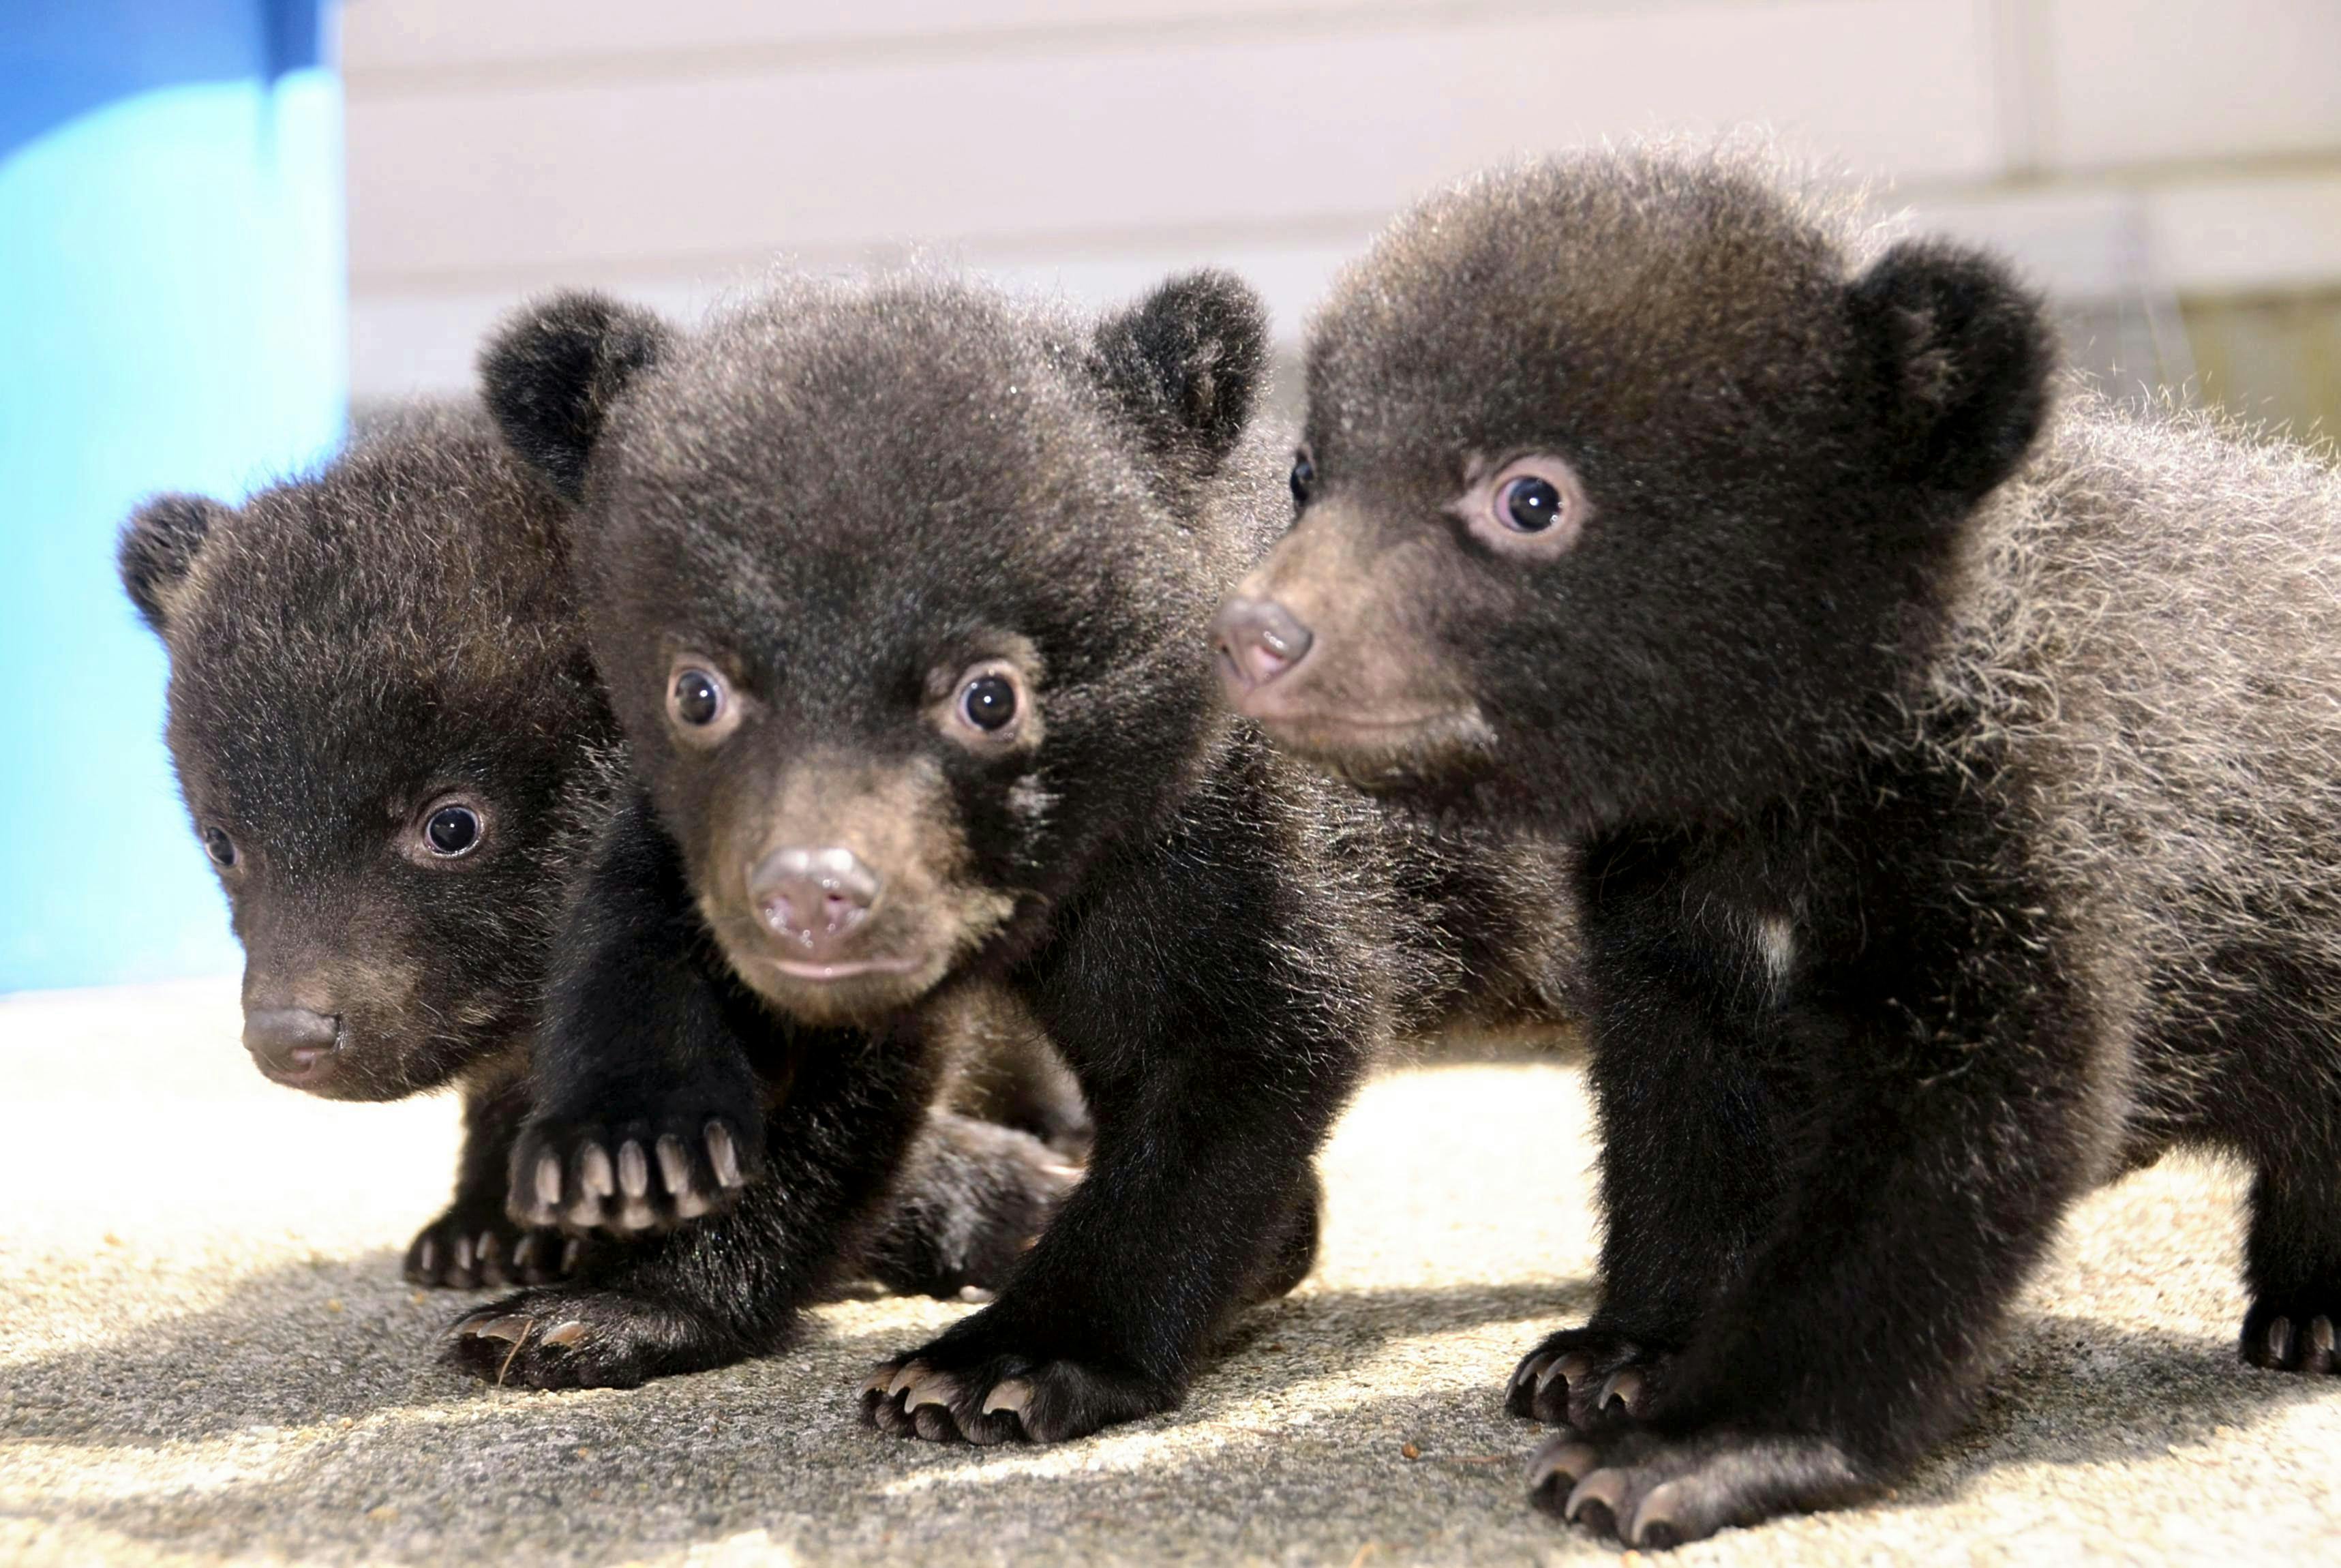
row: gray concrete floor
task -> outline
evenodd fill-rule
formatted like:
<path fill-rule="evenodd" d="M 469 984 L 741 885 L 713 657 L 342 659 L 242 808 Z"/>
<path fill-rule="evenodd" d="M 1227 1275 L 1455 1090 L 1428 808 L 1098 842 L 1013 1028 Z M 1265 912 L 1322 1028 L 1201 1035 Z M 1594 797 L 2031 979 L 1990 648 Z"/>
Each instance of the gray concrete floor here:
<path fill-rule="evenodd" d="M 236 1048 L 233 988 L 218 984 L 0 1000 L 0 1561 L 38 1564 L 99 1562 L 1069 1563 L 1185 1560 L 1366 1564 L 1616 1558 L 1524 1506 L 1519 1473 L 1537 1433 L 1499 1412 L 1501 1379 L 1536 1336 L 1589 1309 L 1594 1241 L 1582 1085 L 1574 1071 L 1543 1063 L 1435 1066 L 1390 1076 L 1367 1091 L 1324 1157 L 1331 1212 L 1322 1265 L 1290 1301 L 1261 1312 L 1180 1412 L 1056 1449 L 977 1453 L 902 1443 L 859 1428 L 849 1395 L 868 1361 L 912 1343 L 964 1309 L 927 1302 L 862 1300 L 825 1307 L 802 1346 L 776 1359 L 633 1391 L 545 1395 L 489 1389 L 433 1364 L 435 1335 L 472 1297 L 413 1293 L 395 1276 L 400 1249 L 443 1196 L 455 1134 L 451 1104 L 338 1107 L 265 1085 Z M 2225 1171 L 2174 1162 L 2089 1200 L 2022 1305 L 2004 1366 L 1973 1426 L 1886 1502 L 1862 1510 L 1734 1532 L 1677 1554 L 1678 1563 L 2341 1562 L 2341 1381 L 2251 1372 L 2233 1359 L 2236 1182 Z"/>

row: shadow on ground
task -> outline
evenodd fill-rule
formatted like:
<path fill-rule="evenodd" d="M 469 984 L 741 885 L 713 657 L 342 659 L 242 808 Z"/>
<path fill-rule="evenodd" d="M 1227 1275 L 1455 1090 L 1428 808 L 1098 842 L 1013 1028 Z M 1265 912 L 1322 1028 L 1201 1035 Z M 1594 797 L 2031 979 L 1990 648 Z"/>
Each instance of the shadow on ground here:
<path fill-rule="evenodd" d="M 883 1437 L 858 1426 L 851 1395 L 866 1363 L 920 1338 L 919 1308 L 869 1303 L 823 1313 L 802 1343 L 772 1359 L 635 1390 L 549 1395 L 489 1388 L 434 1363 L 439 1334 L 473 1296 L 433 1292 L 417 1303 L 386 1253 L 255 1273 L 213 1308 L 10 1368 L 0 1413 L 0 1467 L 24 1467 L 44 1518 L 162 1547 L 414 1563 L 517 1554 L 591 1563 L 777 1547 L 815 1556 L 901 1555 L 982 1562 L 1093 1556 L 1210 1559 L 1273 1553 L 1300 1528 L 1341 1561 L 1370 1546 L 1420 1559 L 1609 1553 L 1523 1507 L 1519 1467 L 1539 1433 L 1500 1413 L 1500 1377 L 1541 1331 L 1589 1307 L 1586 1283 L 1307 1293 L 1254 1314 L 1183 1410 L 1061 1449 L 949 1450 Z M 2022 1322 L 1974 1424 L 1900 1490 L 1898 1507 L 1939 1507 L 1999 1466 L 2130 1460 L 2202 1441 L 2323 1392 L 2323 1381 L 2246 1370 L 2225 1343 L 2047 1315 Z"/>

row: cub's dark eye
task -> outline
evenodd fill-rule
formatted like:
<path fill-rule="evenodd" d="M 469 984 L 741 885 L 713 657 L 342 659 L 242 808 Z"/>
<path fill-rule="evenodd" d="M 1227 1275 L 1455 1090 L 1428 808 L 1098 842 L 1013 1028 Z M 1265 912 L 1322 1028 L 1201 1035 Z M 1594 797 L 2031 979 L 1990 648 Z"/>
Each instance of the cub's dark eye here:
<path fill-rule="evenodd" d="M 1014 684 L 1001 674 L 983 674 L 970 682 L 962 689 L 960 706 L 968 723 L 985 732 L 997 732 L 1014 719 L 1017 709 L 1017 694 Z"/>
<path fill-rule="evenodd" d="M 1555 454 L 1538 454 L 1517 458 L 1476 482 L 1448 509 L 1465 522 L 1481 544 L 1520 560 L 1550 562 L 1574 550 L 1595 511 L 1582 482 L 1570 464 Z"/>
<path fill-rule="evenodd" d="M 673 681 L 671 702 L 675 716 L 687 724 L 703 726 L 712 724 L 722 711 L 722 688 L 708 671 L 689 667 L 678 673 Z"/>
<path fill-rule="evenodd" d="M 426 820 L 423 829 L 424 845 L 431 854 L 444 858 L 459 857 L 472 851 L 479 842 L 483 829 L 480 814 L 471 807 L 458 804 L 438 807 Z"/>
<path fill-rule="evenodd" d="M 1536 534 L 1549 529 L 1561 517 L 1564 503 L 1560 491 L 1550 482 L 1541 477 L 1530 475 L 1512 479 L 1502 487 L 1498 498 L 1499 514 L 1506 525 L 1520 533 Z"/>
<path fill-rule="evenodd" d="M 738 729 L 749 713 L 750 702 L 733 692 L 710 655 L 684 649 L 672 659 L 665 696 L 666 711 L 677 741 L 692 748 L 709 752 L 724 744 Z"/>
<path fill-rule="evenodd" d="M 1041 740 L 1041 707 L 1027 686 L 1025 673 L 1013 660 L 1002 657 L 985 660 L 961 669 L 950 685 L 939 688 L 951 695 L 930 711 L 948 736 L 982 755 L 998 755 L 1005 749 L 1037 746 Z"/>
<path fill-rule="evenodd" d="M 1315 483 L 1316 476 L 1312 462 L 1306 452 L 1297 454 L 1290 476 L 1290 484 L 1296 506 L 1305 505 Z"/>
<path fill-rule="evenodd" d="M 236 846 L 228 834 L 218 826 L 212 826 L 202 830 L 202 840 L 207 854 L 215 865 L 223 869 L 233 867 L 237 860 Z"/>

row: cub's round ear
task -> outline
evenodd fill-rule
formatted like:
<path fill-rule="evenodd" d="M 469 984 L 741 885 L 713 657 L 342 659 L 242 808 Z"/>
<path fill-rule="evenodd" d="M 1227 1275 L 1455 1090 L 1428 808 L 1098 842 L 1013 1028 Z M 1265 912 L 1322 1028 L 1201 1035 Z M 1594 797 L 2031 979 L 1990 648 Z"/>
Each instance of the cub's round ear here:
<path fill-rule="evenodd" d="M 612 404 L 633 377 L 656 361 L 671 333 L 654 315 L 595 293 L 563 292 L 524 307 L 490 336 L 479 356 L 483 400 L 506 441 L 521 457 L 544 473 L 561 493 L 573 502 L 582 496 L 590 455 Z"/>
<path fill-rule="evenodd" d="M 1250 417 L 1267 363 L 1268 334 L 1265 306 L 1252 288 L 1228 273 L 1206 269 L 1172 278 L 1134 306 L 1102 322 L 1093 340 L 1093 366 L 1102 384 L 1158 445 L 1199 457 L 1206 470 L 1216 468 L 1238 443 Z"/>
<path fill-rule="evenodd" d="M 125 590 L 150 628 L 159 634 L 165 630 L 170 605 L 215 523 L 228 514 L 228 509 L 207 498 L 185 494 L 167 494 L 149 500 L 134 513 L 122 529 L 117 548 L 117 567 Z"/>
<path fill-rule="evenodd" d="M 1910 242 L 1896 245 L 1850 287 L 1849 306 L 1857 335 L 1868 357 L 1887 461 L 1897 477 L 1977 499 L 2013 473 L 2045 423 L 2048 402 L 2047 384 L 2057 349 L 2040 306 L 2003 265 L 1980 254 L 1938 243 Z"/>

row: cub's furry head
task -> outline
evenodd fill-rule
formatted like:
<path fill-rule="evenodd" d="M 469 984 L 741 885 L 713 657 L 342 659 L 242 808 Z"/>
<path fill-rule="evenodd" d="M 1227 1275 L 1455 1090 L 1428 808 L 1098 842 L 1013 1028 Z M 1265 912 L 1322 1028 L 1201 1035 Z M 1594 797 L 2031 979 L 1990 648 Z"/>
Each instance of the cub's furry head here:
<path fill-rule="evenodd" d="M 1433 200 L 1400 222 L 1343 280 L 1314 325 L 1308 356 L 1309 414 L 1293 479 L 1296 528 L 1234 594 L 1220 624 L 1222 674 L 1233 702 L 1289 745 L 1370 786 L 1445 799 L 1490 790 L 1564 827 L 1729 807 L 1776 790 L 1858 704 L 1891 689 L 1934 633 L 1965 517 L 2022 459 L 2044 421 L 2051 344 L 2037 307 L 1997 264 L 1946 246 L 1909 243 L 1858 266 L 1839 225 L 1743 161 L 1591 154 L 1488 176 Z"/>
<path fill-rule="evenodd" d="M 904 1004 L 974 964 L 1004 962 L 1117 839 L 1160 822 L 1222 724 L 1210 696 L 1206 629 L 1219 594 L 1266 543 L 1256 517 L 1229 497 L 1266 344 L 1260 306 L 1239 284 L 1206 274 L 1180 280 L 1102 325 L 1070 324 L 971 286 L 913 277 L 859 286 L 790 284 L 692 336 L 590 295 L 555 297 L 506 325 L 483 359 L 486 396 L 513 444 L 581 500 L 573 526 L 596 659 L 663 818 L 684 849 L 703 913 L 739 974 L 776 1006 L 814 1021 L 867 1017 Z"/>
<path fill-rule="evenodd" d="M 557 495 L 510 455 L 477 413 L 410 414 L 314 476 L 258 494 L 240 509 L 183 495 L 149 502 L 126 524 L 119 553 L 125 587 L 171 653 L 167 738 L 193 821 L 225 887 L 244 952 L 245 1044 L 273 1079 L 334 1098 L 383 1099 L 433 1087 L 507 1044 L 533 1021 L 568 844 L 584 829 L 585 803 L 607 797 L 616 732 L 593 681 L 556 546 Z"/>

